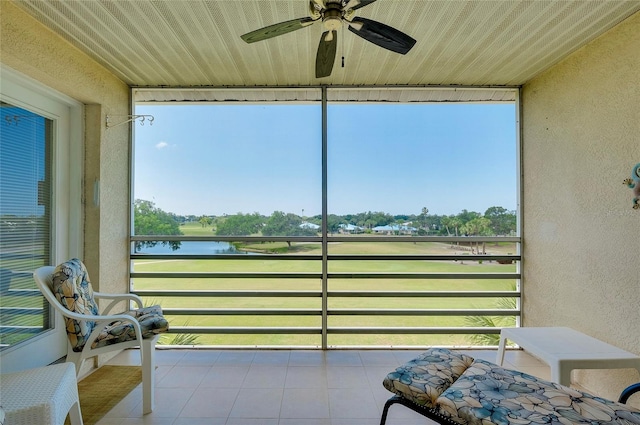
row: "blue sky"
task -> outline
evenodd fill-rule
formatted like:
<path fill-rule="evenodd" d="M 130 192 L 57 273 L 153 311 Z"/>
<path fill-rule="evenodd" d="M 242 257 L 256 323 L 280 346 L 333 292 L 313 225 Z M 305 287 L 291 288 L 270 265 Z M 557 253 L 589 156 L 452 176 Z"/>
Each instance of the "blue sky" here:
<path fill-rule="evenodd" d="M 423 206 L 433 214 L 457 214 L 463 209 L 482 213 L 491 206 L 501 206 L 510 210 L 516 209 L 516 128 L 514 104 L 330 104 L 328 108 L 328 211 L 340 215 L 365 211 L 381 211 L 393 214 L 419 214 Z M 319 104 L 297 104 L 257 105 L 220 104 L 216 105 L 138 105 L 135 113 L 154 115 L 153 125 L 135 125 L 135 198 L 149 200 L 161 209 L 178 214 L 215 215 L 258 212 L 267 216 L 276 210 L 309 216 L 321 213 L 321 109 Z"/>

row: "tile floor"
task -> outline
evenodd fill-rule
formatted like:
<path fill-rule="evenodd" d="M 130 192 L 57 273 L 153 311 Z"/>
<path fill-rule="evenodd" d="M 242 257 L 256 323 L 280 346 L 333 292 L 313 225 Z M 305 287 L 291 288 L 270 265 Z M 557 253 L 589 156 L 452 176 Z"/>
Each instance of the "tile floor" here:
<path fill-rule="evenodd" d="M 97 425 L 122 425 L 145 424 L 182 425 L 377 425 L 385 402 L 392 394 L 381 385 L 385 375 L 399 365 L 417 356 L 421 351 L 398 350 L 394 351 L 347 350 L 326 351 L 282 350 L 177 350 L 157 349 L 156 354 L 156 372 L 155 411 L 142 416 L 141 401 L 141 386 L 139 386 L 108 413 Z M 549 367 L 522 351 L 507 351 L 504 366 L 517 369 L 545 379 L 550 379 Z M 394 405 L 389 412 L 387 425 L 414 425 L 431 423 L 427 419 L 399 405 Z M 108 364 L 123 365 L 139 364 L 138 350 L 127 350 L 112 359 Z M 496 352 L 492 350 L 463 351 L 475 357 L 495 362 Z"/>

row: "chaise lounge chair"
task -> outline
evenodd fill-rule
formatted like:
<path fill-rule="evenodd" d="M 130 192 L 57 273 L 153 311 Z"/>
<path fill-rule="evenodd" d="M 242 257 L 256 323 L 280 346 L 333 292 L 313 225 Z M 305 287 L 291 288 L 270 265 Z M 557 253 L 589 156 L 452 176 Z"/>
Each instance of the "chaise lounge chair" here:
<path fill-rule="evenodd" d="M 572 425 L 587 424 L 640 424 L 640 410 L 624 404 L 633 393 L 640 391 L 640 383 L 632 385 L 623 391 L 618 402 L 608 400 L 520 372 L 504 368 L 490 362 L 440 348 L 432 348 L 388 374 L 383 383 L 384 387 L 395 394 L 385 403 L 380 424 L 385 425 L 389 409 L 394 404 L 401 404 L 441 424 L 455 425 L 478 424 L 517 425 L 542 424 Z"/>

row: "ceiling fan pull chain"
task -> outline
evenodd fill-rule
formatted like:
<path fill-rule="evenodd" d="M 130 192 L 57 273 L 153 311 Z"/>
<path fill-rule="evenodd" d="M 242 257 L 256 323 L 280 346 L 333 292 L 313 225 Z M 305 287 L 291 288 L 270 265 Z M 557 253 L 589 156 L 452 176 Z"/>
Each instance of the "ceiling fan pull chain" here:
<path fill-rule="evenodd" d="M 343 35 L 341 40 L 342 46 L 342 56 L 341 67 L 344 68 L 345 66 L 344 48 L 344 39 L 345 39 L 344 35 L 344 31 L 343 31 Z M 343 26 L 343 30 L 345 26 L 343 22 L 342 28 Z"/>

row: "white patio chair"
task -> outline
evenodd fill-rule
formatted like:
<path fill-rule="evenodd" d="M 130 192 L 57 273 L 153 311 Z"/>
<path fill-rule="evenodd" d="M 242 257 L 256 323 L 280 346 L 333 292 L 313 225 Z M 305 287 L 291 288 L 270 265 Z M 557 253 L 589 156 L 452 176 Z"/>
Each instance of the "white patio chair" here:
<path fill-rule="evenodd" d="M 105 353 L 140 346 L 143 387 L 143 413 L 150 413 L 154 406 L 154 352 L 159 333 L 168 331 L 168 324 L 162 313 L 160 306 L 155 306 L 143 308 L 142 300 L 135 294 L 112 294 L 93 292 L 85 266 L 79 259 L 72 259 L 56 267 L 46 266 L 38 268 L 34 273 L 34 278 L 40 290 L 51 305 L 65 318 L 68 341 L 67 362 L 74 362 L 77 374 L 85 359 Z M 138 308 L 117 314 L 111 314 L 111 309 L 121 301 L 135 302 Z M 95 299 L 112 300 L 100 314 Z"/>

